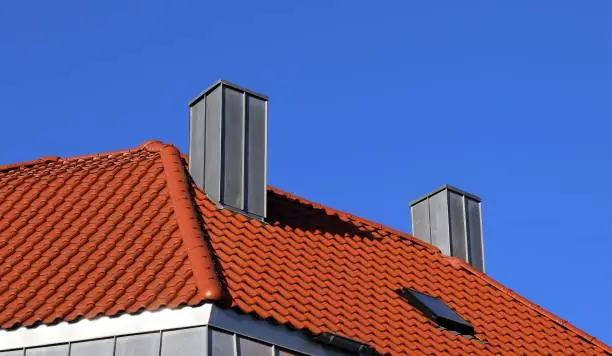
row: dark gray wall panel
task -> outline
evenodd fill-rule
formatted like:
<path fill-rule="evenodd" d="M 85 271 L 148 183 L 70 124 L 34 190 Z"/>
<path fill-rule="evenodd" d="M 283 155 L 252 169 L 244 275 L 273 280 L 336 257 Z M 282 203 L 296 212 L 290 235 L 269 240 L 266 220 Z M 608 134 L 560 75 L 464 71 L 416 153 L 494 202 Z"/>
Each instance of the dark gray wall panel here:
<path fill-rule="evenodd" d="M 449 218 L 448 213 L 448 205 L 447 192 L 443 191 L 431 197 L 429 201 L 430 210 L 431 236 L 432 244 L 436 245 L 440 249 L 443 254 L 449 255 L 451 254 L 450 239 L 450 233 L 448 221 Z"/>
<path fill-rule="evenodd" d="M 205 112 L 206 100 L 204 98 L 190 108 L 190 123 L 189 127 L 190 131 L 189 150 L 189 167 L 190 173 L 196 184 L 202 188 L 204 187 L 204 173 L 205 151 Z"/>
<path fill-rule="evenodd" d="M 468 261 L 467 250 L 467 242 L 464 206 L 465 207 L 463 196 L 449 190 L 449 202 L 450 220 L 451 242 L 452 255 L 459 258 L 463 259 L 464 261 Z"/>
<path fill-rule="evenodd" d="M 160 339 L 160 333 L 151 333 L 147 334 L 133 335 L 120 337 L 116 339 L 116 349 L 115 356 L 155 356 L 159 355 Z"/>
<path fill-rule="evenodd" d="M 205 135 L 206 139 L 205 156 L 205 182 L 206 192 L 213 200 L 220 201 L 221 153 L 221 131 L 222 127 L 221 118 L 221 100 L 222 96 L 221 87 L 218 87 L 206 97 L 206 114 Z"/>
<path fill-rule="evenodd" d="M 64 344 L 62 345 L 48 346 L 44 347 L 28 349 L 26 351 L 26 356 L 69 356 L 69 344 Z"/>
<path fill-rule="evenodd" d="M 233 334 L 213 329 L 210 329 L 209 337 L 211 356 L 235 356 L 235 342 Z"/>
<path fill-rule="evenodd" d="M 481 271 L 484 271 L 484 261 L 482 239 L 481 216 L 481 207 L 479 202 L 470 199 L 466 199 L 467 201 L 466 205 L 467 209 L 467 220 L 469 236 L 470 263 L 475 267 Z"/>
<path fill-rule="evenodd" d="M 248 339 L 240 337 L 238 340 L 238 356 L 273 356 L 273 350 L 272 346 Z"/>
<path fill-rule="evenodd" d="M 429 215 L 429 202 L 427 199 L 422 201 L 411 207 L 412 223 L 412 230 L 413 235 L 426 242 L 431 243 Z"/>
<path fill-rule="evenodd" d="M 0 356 L 24 356 L 24 350 L 14 350 L 12 351 L 0 351 Z"/>
<path fill-rule="evenodd" d="M 244 195 L 244 131 L 245 127 L 244 112 L 244 96 L 241 92 L 225 87 L 224 90 L 224 104 L 223 133 L 224 137 L 222 150 L 224 155 L 223 168 L 222 172 L 224 176 L 222 194 L 222 202 L 226 204 L 239 209 L 243 209 Z"/>
<path fill-rule="evenodd" d="M 206 353 L 207 327 L 199 327 L 197 328 L 183 329 L 163 332 L 162 337 L 162 356 L 204 356 Z"/>
<path fill-rule="evenodd" d="M 265 216 L 266 196 L 266 102 L 260 99 L 251 96 L 247 96 L 248 113 L 246 126 L 247 130 L 246 138 L 247 142 L 247 150 L 246 154 L 247 166 L 245 178 L 247 182 L 246 187 L 247 191 L 246 196 L 247 211 L 260 216 Z"/>
<path fill-rule="evenodd" d="M 82 342 L 72 343 L 70 347 L 70 356 L 114 356 L 114 338 L 108 338 L 110 339 L 91 340 Z"/>

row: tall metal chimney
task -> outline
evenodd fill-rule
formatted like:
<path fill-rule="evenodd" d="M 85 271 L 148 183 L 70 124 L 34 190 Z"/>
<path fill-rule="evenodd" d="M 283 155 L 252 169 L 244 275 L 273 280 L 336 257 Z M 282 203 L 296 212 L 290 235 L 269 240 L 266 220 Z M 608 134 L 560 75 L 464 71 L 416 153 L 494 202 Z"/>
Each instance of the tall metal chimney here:
<path fill-rule="evenodd" d="M 268 98 L 262 95 L 223 80 L 219 80 L 199 95 L 189 103 L 190 115 L 189 170 L 194 180 L 205 192 L 209 198 L 223 205 L 262 219 L 266 216 L 267 109 Z"/>
<path fill-rule="evenodd" d="M 420 239 L 438 247 L 443 254 L 457 257 L 466 261 L 479 270 L 484 272 L 485 268 L 482 229 L 481 198 L 449 185 L 445 185 L 411 203 L 411 213 L 412 233 Z"/>

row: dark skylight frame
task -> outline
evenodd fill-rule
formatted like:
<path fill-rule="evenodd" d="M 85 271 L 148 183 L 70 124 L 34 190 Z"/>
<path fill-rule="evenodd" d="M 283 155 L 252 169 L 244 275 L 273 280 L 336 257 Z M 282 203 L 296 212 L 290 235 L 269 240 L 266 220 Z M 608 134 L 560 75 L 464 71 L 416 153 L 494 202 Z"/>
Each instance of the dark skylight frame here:
<path fill-rule="evenodd" d="M 460 316 L 440 299 L 428 295 L 409 288 L 403 288 L 397 292 L 412 305 L 437 324 L 447 329 L 452 330 L 464 335 L 474 335 L 475 331 L 473 326 L 467 321 Z"/>

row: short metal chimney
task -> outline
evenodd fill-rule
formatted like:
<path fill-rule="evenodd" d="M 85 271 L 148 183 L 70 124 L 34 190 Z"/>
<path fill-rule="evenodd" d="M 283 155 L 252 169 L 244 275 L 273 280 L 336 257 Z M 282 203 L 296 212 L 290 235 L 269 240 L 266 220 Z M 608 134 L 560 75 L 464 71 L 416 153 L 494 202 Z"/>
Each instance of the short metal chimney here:
<path fill-rule="evenodd" d="M 438 247 L 443 254 L 457 257 L 466 261 L 479 270 L 484 272 L 485 267 L 482 231 L 481 204 L 481 198 L 448 185 L 444 185 L 423 197 L 411 202 L 412 233 L 420 239 Z"/>
<path fill-rule="evenodd" d="M 205 192 L 209 198 L 225 206 L 236 209 L 258 218 L 265 218 L 266 214 L 267 108 L 267 97 L 220 79 L 189 103 L 190 113 L 189 169 L 194 180 Z"/>

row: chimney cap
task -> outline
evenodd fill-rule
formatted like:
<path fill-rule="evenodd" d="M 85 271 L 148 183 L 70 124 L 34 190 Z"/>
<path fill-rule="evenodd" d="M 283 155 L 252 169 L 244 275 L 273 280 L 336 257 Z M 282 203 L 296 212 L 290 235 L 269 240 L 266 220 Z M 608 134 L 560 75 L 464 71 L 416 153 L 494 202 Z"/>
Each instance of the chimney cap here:
<path fill-rule="evenodd" d="M 464 191 L 451 185 L 445 184 L 440 187 L 425 195 L 415 200 L 411 201 L 410 206 L 413 206 L 424 200 L 429 198 L 433 196 L 446 189 L 450 191 L 452 191 L 470 198 L 478 202 L 480 202 L 483 200 L 481 198 L 473 194 Z"/>
<path fill-rule="evenodd" d="M 225 86 L 230 87 L 239 91 L 242 91 L 251 95 L 259 98 L 266 101 L 268 100 L 268 96 L 262 94 L 249 89 L 245 88 L 223 79 L 219 79 L 189 102 L 189 107 L 193 106 L 209 93 L 219 86 Z"/>

